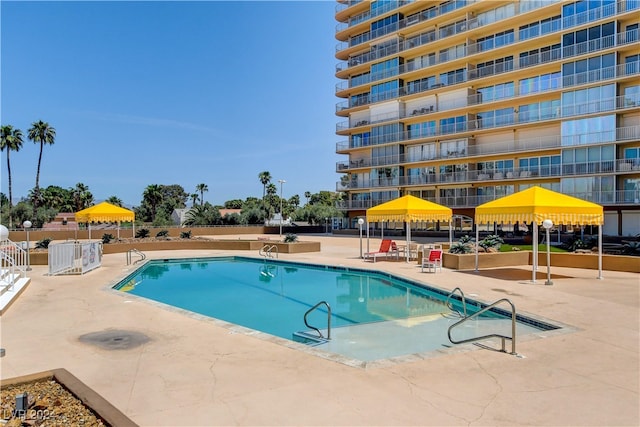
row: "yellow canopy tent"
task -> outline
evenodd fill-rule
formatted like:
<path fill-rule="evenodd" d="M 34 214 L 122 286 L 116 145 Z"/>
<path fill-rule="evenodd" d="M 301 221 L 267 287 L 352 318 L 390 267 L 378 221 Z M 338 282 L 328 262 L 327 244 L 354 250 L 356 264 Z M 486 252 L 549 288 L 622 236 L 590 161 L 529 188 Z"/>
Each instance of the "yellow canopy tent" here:
<path fill-rule="evenodd" d="M 476 271 L 478 267 L 478 240 L 479 236 L 477 224 L 493 222 L 513 223 L 518 222 L 541 224 L 545 220 L 551 220 L 553 224 L 598 225 L 599 267 L 599 274 L 598 278 L 602 278 L 602 225 L 604 221 L 603 206 L 559 193 L 538 186 L 534 186 L 517 193 L 477 206 L 475 210 L 476 238 Z M 533 282 L 535 282 L 537 263 L 537 234 L 538 226 L 533 226 L 533 251 L 534 255 L 533 272 Z"/>
<path fill-rule="evenodd" d="M 411 231 L 410 223 L 424 221 L 448 221 L 451 229 L 452 210 L 449 208 L 411 195 L 407 195 L 397 199 L 378 205 L 367 210 L 366 213 L 367 222 L 383 222 L 387 221 L 406 222 L 407 248 L 411 239 L 410 235 Z M 369 227 L 367 223 L 367 251 L 369 251 Z M 407 262 L 409 257 L 409 251 L 407 251 Z"/>
<path fill-rule="evenodd" d="M 83 222 L 88 224 L 89 236 L 89 241 L 91 238 L 91 222 L 117 222 L 118 224 L 122 221 L 129 221 L 133 222 L 135 219 L 135 214 L 133 211 L 105 202 L 100 203 L 75 213 L 75 220 L 79 223 Z M 119 236 L 119 227 L 118 229 L 118 238 Z"/>

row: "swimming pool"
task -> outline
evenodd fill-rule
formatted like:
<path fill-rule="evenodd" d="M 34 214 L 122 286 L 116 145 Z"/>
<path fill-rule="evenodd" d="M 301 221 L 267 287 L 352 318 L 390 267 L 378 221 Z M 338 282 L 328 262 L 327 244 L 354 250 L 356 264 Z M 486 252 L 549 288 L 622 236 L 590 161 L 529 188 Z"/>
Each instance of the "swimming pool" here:
<path fill-rule="evenodd" d="M 448 348 L 452 346 L 447 336 L 447 327 L 461 319 L 445 304 L 449 292 L 385 273 L 359 269 L 279 261 L 267 261 L 243 257 L 173 259 L 150 261 L 113 287 L 117 290 L 293 341 L 312 343 L 317 349 L 364 361 L 370 361 Z M 496 308 L 457 329 L 455 339 L 462 339 L 497 332 L 511 336 L 510 314 Z M 518 315 L 517 335 L 527 334 L 556 328 L 556 326 Z M 310 308 L 324 301 L 331 309 L 331 317 L 324 303 L 308 314 L 308 324 L 318 329 L 325 338 L 329 333 L 329 319 L 331 340 L 313 340 L 307 338 L 318 333 L 305 325 L 304 315 Z M 480 302 L 466 299 L 466 307 L 469 314 L 486 306 Z M 456 294 L 451 300 L 456 311 L 463 311 L 460 298 Z"/>

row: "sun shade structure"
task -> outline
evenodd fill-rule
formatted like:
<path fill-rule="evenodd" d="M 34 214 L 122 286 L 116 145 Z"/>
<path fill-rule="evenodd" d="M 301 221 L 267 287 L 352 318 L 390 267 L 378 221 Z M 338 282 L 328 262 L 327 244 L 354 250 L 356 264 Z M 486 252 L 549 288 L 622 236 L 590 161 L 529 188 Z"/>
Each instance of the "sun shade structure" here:
<path fill-rule="evenodd" d="M 555 224 L 590 225 L 597 225 L 599 232 L 598 244 L 599 248 L 599 278 L 602 278 L 602 225 L 604 221 L 603 206 L 537 186 L 533 186 L 517 193 L 477 206 L 475 210 L 476 238 L 476 271 L 478 267 L 478 254 L 477 250 L 478 230 L 477 224 L 486 223 L 513 223 L 517 222 L 541 224 L 544 220 L 549 219 Z M 535 272 L 537 265 L 537 227 L 533 227 L 533 250 L 534 254 L 533 277 L 535 283 Z"/>
<path fill-rule="evenodd" d="M 91 233 L 90 224 L 93 222 L 115 222 L 119 223 L 123 221 L 129 221 L 133 222 L 135 219 L 135 214 L 133 211 L 105 202 L 100 203 L 75 213 L 75 220 L 79 223 L 89 223 L 89 239 L 91 239 Z"/>
<path fill-rule="evenodd" d="M 407 262 L 409 259 L 409 253 L 408 249 L 410 242 L 410 222 L 435 221 L 445 221 L 450 223 L 452 218 L 452 209 L 411 195 L 407 195 L 379 205 L 366 210 L 366 214 L 367 222 L 405 222 L 407 230 Z M 367 225 L 367 238 L 369 228 Z"/>

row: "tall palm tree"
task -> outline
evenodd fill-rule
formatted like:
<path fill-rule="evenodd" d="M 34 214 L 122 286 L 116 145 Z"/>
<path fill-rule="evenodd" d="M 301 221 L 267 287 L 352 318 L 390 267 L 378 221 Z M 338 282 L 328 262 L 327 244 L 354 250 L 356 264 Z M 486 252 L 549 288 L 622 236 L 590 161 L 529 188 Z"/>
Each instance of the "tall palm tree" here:
<path fill-rule="evenodd" d="M 196 191 L 200 192 L 200 198 L 201 206 L 203 206 L 204 202 L 204 192 L 208 192 L 208 187 L 206 184 L 202 183 L 196 186 Z"/>
<path fill-rule="evenodd" d="M 265 210 L 265 218 L 267 215 L 267 208 L 265 203 L 266 189 L 267 185 L 271 182 L 272 177 L 269 171 L 264 171 L 259 173 L 258 177 L 263 186 L 263 192 L 262 203 Z"/>
<path fill-rule="evenodd" d="M 35 190 L 35 195 L 36 195 L 34 208 L 37 208 L 37 203 L 39 199 L 39 179 L 43 149 L 45 144 L 53 145 L 55 141 L 56 130 L 46 122 L 41 120 L 32 123 L 32 127 L 28 131 L 28 138 L 35 143 L 40 143 L 40 149 L 37 168 Z"/>
<path fill-rule="evenodd" d="M 23 143 L 23 135 L 21 129 L 15 129 L 10 125 L 5 125 L 0 128 L 0 151 L 4 151 L 6 147 L 7 153 L 8 183 L 9 201 L 9 226 L 12 227 L 12 219 L 11 215 L 12 203 L 12 183 L 10 163 L 10 152 L 14 151 L 18 152 L 22 147 Z"/>
<path fill-rule="evenodd" d="M 307 204 L 309 204 L 309 200 L 311 196 L 312 195 L 310 191 L 305 191 L 304 195 L 307 200 Z"/>
<path fill-rule="evenodd" d="M 192 193 L 190 196 L 190 197 L 192 201 L 192 207 L 194 207 L 196 203 L 199 198 L 199 195 L 196 193 Z"/>

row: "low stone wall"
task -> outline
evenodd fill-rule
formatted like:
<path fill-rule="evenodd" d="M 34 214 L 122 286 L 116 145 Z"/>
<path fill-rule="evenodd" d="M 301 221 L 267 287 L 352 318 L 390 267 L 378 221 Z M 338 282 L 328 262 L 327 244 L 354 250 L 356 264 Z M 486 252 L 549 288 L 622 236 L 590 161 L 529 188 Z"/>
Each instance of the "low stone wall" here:
<path fill-rule="evenodd" d="M 159 241 L 105 244 L 103 246 L 103 254 L 125 253 L 131 249 L 135 249 L 144 252 L 163 250 L 251 250 L 258 252 L 265 245 L 276 245 L 278 253 L 295 253 L 320 252 L 321 248 L 320 242 L 302 242 L 286 243 L 278 241 L 264 240 L 169 240 L 165 241 Z M 32 265 L 48 265 L 48 251 L 32 251 L 30 255 L 30 261 Z"/>
<path fill-rule="evenodd" d="M 478 268 L 491 268 L 533 264 L 533 253 L 529 251 L 516 251 L 503 253 L 478 253 Z M 553 252 L 550 256 L 551 266 L 598 270 L 598 254 L 563 253 Z M 617 255 L 602 255 L 602 270 L 631 272 L 640 274 L 640 257 Z M 443 267 L 458 270 L 466 270 L 475 269 L 475 254 L 453 254 L 444 252 L 443 257 Z M 539 252 L 538 266 L 546 267 L 546 252 Z"/>

